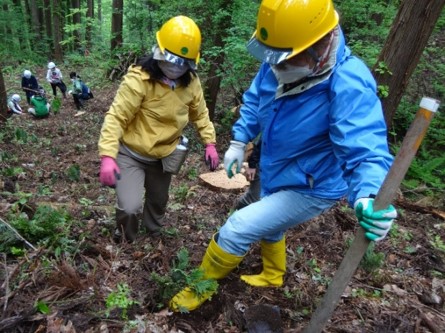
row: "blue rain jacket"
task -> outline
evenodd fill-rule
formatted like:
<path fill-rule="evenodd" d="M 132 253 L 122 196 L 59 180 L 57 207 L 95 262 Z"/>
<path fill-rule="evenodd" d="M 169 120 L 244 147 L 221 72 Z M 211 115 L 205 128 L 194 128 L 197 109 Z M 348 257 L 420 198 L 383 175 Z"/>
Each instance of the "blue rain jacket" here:
<path fill-rule="evenodd" d="M 376 92 L 376 83 L 368 68 L 361 60 L 354 56 L 345 44 L 343 35 L 340 30 L 340 38 L 335 65 L 330 74 L 325 80 L 302 92 L 295 92 L 276 98 L 278 83 L 269 65 L 263 62 L 250 87 L 243 96 L 243 105 L 240 110 L 241 116 L 233 128 L 233 139 L 246 143 L 251 141 L 262 131 L 262 140 L 260 164 L 261 183 L 263 196 L 282 190 L 293 190 L 320 198 L 339 199 L 346 196 L 351 207 L 356 199 L 377 193 L 394 159 L 388 150 L 387 131 L 381 104 Z"/>

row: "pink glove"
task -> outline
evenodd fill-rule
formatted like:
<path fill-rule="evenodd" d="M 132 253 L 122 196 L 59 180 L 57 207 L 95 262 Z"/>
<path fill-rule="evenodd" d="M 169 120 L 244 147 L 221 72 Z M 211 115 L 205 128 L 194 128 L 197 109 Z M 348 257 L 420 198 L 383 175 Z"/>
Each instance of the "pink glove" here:
<path fill-rule="evenodd" d="M 215 146 L 215 144 L 206 144 L 205 155 L 205 161 L 211 171 L 213 171 L 217 169 L 219 163 L 219 159 Z"/>
<path fill-rule="evenodd" d="M 103 185 L 108 186 L 114 186 L 116 183 L 116 178 L 120 180 L 120 170 L 114 158 L 107 156 L 102 156 L 101 158 L 100 177 L 100 181 Z"/>

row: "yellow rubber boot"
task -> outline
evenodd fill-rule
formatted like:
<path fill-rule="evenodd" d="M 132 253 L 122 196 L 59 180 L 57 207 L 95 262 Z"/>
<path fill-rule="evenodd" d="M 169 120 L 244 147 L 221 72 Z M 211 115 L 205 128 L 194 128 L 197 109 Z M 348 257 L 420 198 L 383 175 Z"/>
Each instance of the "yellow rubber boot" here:
<path fill-rule="evenodd" d="M 261 252 L 263 264 L 263 271 L 258 275 L 242 275 L 241 279 L 250 285 L 258 287 L 278 287 L 283 285 L 283 277 L 286 270 L 286 257 L 285 238 L 275 243 L 268 243 L 261 240 Z"/>
<path fill-rule="evenodd" d="M 201 263 L 200 267 L 204 272 L 203 280 L 206 279 L 221 279 L 228 275 L 242 261 L 243 257 L 230 254 L 226 252 L 218 246 L 214 234 Z M 191 311 L 197 308 L 212 296 L 217 291 L 206 293 L 200 297 L 194 293 L 193 289 L 186 287 L 172 298 L 169 304 L 171 310 L 178 312 L 187 310 Z"/>

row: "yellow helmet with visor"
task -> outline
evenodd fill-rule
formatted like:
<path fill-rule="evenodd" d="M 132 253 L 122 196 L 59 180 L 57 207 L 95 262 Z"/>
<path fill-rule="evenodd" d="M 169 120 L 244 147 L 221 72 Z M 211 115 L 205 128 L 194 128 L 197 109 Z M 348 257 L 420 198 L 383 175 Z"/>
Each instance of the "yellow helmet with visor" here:
<path fill-rule="evenodd" d="M 200 58 L 201 36 L 200 29 L 191 18 L 180 15 L 172 18 L 163 24 L 163 25 L 156 34 L 157 43 L 164 59 L 163 60 L 179 65 L 187 65 L 194 69 L 196 68 Z"/>
<path fill-rule="evenodd" d="M 255 33 L 246 46 L 248 50 L 255 58 L 274 65 L 290 58 L 303 51 L 311 46 L 336 27 L 339 21 L 338 13 L 335 10 L 332 0 L 263 0 L 260 6 L 257 19 L 257 25 Z"/>

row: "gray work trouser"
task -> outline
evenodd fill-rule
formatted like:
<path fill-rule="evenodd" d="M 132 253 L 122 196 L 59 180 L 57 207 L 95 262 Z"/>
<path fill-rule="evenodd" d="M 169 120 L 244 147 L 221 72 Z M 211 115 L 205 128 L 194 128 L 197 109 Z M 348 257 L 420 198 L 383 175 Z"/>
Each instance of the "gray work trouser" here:
<path fill-rule="evenodd" d="M 171 178 L 171 174 L 163 172 L 161 161 L 143 162 L 137 160 L 120 150 L 117 159 L 117 163 L 120 169 L 120 179 L 116 184 L 117 201 L 116 216 L 116 225 L 118 230 L 124 233 L 126 240 L 131 241 L 135 241 L 139 228 L 138 216 L 142 211 L 142 224 L 149 232 L 153 233 L 157 232 L 161 229 L 165 215 Z"/>
<path fill-rule="evenodd" d="M 235 206 L 235 209 L 239 210 L 255 202 L 260 200 L 261 188 L 261 184 L 259 175 L 259 171 L 257 168 L 257 171 L 255 175 L 253 180 L 250 183 L 247 191 L 240 197 Z"/>

